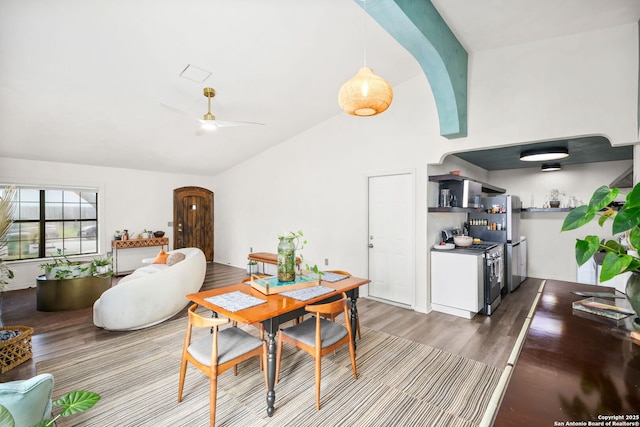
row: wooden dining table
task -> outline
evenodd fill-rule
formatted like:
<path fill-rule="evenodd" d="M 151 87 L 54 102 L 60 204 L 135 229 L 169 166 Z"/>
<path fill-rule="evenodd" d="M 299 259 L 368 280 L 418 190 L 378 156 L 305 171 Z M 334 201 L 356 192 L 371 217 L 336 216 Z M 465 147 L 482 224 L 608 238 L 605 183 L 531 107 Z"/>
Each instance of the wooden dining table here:
<path fill-rule="evenodd" d="M 303 301 L 277 294 L 266 295 L 254 288 L 248 283 L 241 283 L 207 290 L 187 295 L 188 299 L 203 307 L 213 311 L 217 315 L 221 315 L 245 325 L 260 323 L 264 326 L 268 348 L 267 363 L 267 415 L 272 416 L 275 410 L 275 400 L 276 396 L 274 388 L 275 384 L 276 358 L 276 336 L 281 324 L 300 317 L 307 312 L 303 309 L 306 305 L 318 303 L 338 298 L 344 291 L 351 301 L 350 319 L 355 342 L 355 336 L 357 328 L 357 308 L 356 304 L 359 294 L 359 287 L 371 281 L 367 279 L 350 276 L 341 280 L 330 282 L 322 280 L 319 285 L 333 289 L 329 293 Z M 213 297 L 231 293 L 237 291 L 266 301 L 266 302 L 244 309 L 236 311 L 230 311 L 206 299 Z"/>

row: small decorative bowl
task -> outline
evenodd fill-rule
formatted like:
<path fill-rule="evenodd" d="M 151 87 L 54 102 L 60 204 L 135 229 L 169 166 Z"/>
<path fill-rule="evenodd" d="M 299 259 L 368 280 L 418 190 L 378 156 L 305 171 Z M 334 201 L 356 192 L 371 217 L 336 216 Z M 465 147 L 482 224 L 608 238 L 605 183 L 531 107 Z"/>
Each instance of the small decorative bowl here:
<path fill-rule="evenodd" d="M 165 232 L 163 231 L 155 231 L 153 234 L 155 237 L 160 238 L 164 236 Z"/>
<path fill-rule="evenodd" d="M 473 238 L 470 236 L 469 236 L 458 235 L 454 236 L 454 242 L 456 246 L 460 246 L 464 247 L 469 246 L 473 243 Z"/>

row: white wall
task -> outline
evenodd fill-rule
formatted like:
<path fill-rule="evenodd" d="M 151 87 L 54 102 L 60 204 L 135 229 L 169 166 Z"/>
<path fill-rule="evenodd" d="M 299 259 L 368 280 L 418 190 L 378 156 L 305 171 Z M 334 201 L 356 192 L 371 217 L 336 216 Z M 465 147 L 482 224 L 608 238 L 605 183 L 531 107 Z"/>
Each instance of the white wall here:
<path fill-rule="evenodd" d="M 99 191 L 99 219 L 100 223 L 99 248 L 102 254 L 110 252 L 112 235 L 115 230 L 127 229 L 133 232 L 140 232 L 145 229 L 163 230 L 170 239 L 170 250 L 173 244 L 173 229 L 167 224 L 173 221 L 173 189 L 185 186 L 199 186 L 214 190 L 211 177 L 170 174 L 154 172 L 59 163 L 0 158 L 0 183 L 7 183 L 58 186 L 76 186 L 97 187 Z M 40 261 L 11 262 L 11 267 L 16 277 L 9 283 L 8 290 L 35 287 L 35 278 L 42 273 L 39 268 Z M 118 255 L 121 266 L 127 268 L 139 267 L 142 258 L 155 256 L 161 248 L 150 248 L 121 250 Z"/>

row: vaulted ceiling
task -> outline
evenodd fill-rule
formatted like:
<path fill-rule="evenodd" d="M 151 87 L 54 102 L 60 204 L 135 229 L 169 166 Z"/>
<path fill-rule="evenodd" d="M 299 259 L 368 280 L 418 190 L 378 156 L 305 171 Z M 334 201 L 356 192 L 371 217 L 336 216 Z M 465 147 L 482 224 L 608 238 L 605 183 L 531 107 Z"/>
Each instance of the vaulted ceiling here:
<path fill-rule="evenodd" d="M 83 1 L 79 0 L 0 0 L 0 157 L 7 157 L 209 175 L 215 174 L 341 113 L 337 103 L 338 88 L 362 66 L 363 42 L 363 10 L 354 0 L 190 0 Z M 640 8 L 638 0 L 483 0 L 433 0 L 434 5 L 468 53 L 638 21 Z M 367 63 L 395 86 L 423 72 L 417 60 L 370 17 L 367 29 Z M 207 86 L 217 89 L 211 108 L 218 119 L 262 122 L 266 126 L 226 128 L 204 136 L 195 136 L 199 119 L 208 109 L 202 90 Z M 202 82 L 179 75 L 189 64 L 212 73 Z M 161 104 L 176 108 L 187 115 L 177 114 Z"/>

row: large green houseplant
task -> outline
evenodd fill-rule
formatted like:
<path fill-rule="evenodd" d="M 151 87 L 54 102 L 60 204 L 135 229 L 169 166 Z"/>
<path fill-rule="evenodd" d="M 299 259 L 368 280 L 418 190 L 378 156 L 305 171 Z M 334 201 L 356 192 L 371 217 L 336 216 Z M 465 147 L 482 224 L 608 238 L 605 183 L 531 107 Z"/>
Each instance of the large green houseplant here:
<path fill-rule="evenodd" d="M 620 189 L 603 186 L 595 191 L 588 205 L 582 205 L 572 210 L 565 219 L 562 226 L 562 231 L 566 231 L 576 229 L 596 219 L 601 227 L 608 222 L 612 222 L 612 235 L 624 233 L 624 244 L 612 239 L 608 240 L 602 239 L 595 235 L 589 235 L 582 239 L 577 239 L 575 247 L 576 262 L 581 266 L 598 252 L 605 252 L 600 277 L 601 282 L 607 281 L 620 274 L 628 272 L 633 273 L 627 281 L 626 290 L 626 295 L 636 313 L 640 318 L 640 258 L 637 251 L 640 246 L 640 184 L 636 184 L 626 196 L 624 204 L 616 211 L 609 206 L 620 193 Z M 635 321 L 634 326 L 640 330 L 640 325 Z"/>
<path fill-rule="evenodd" d="M 0 197 L 0 254 L 5 252 L 7 245 L 7 236 L 12 224 L 15 211 L 15 206 L 14 202 L 16 195 L 16 191 L 14 187 L 4 188 L 3 194 Z M 13 271 L 7 266 L 0 257 L 0 292 L 4 291 L 9 282 L 7 281 L 14 277 Z"/>

